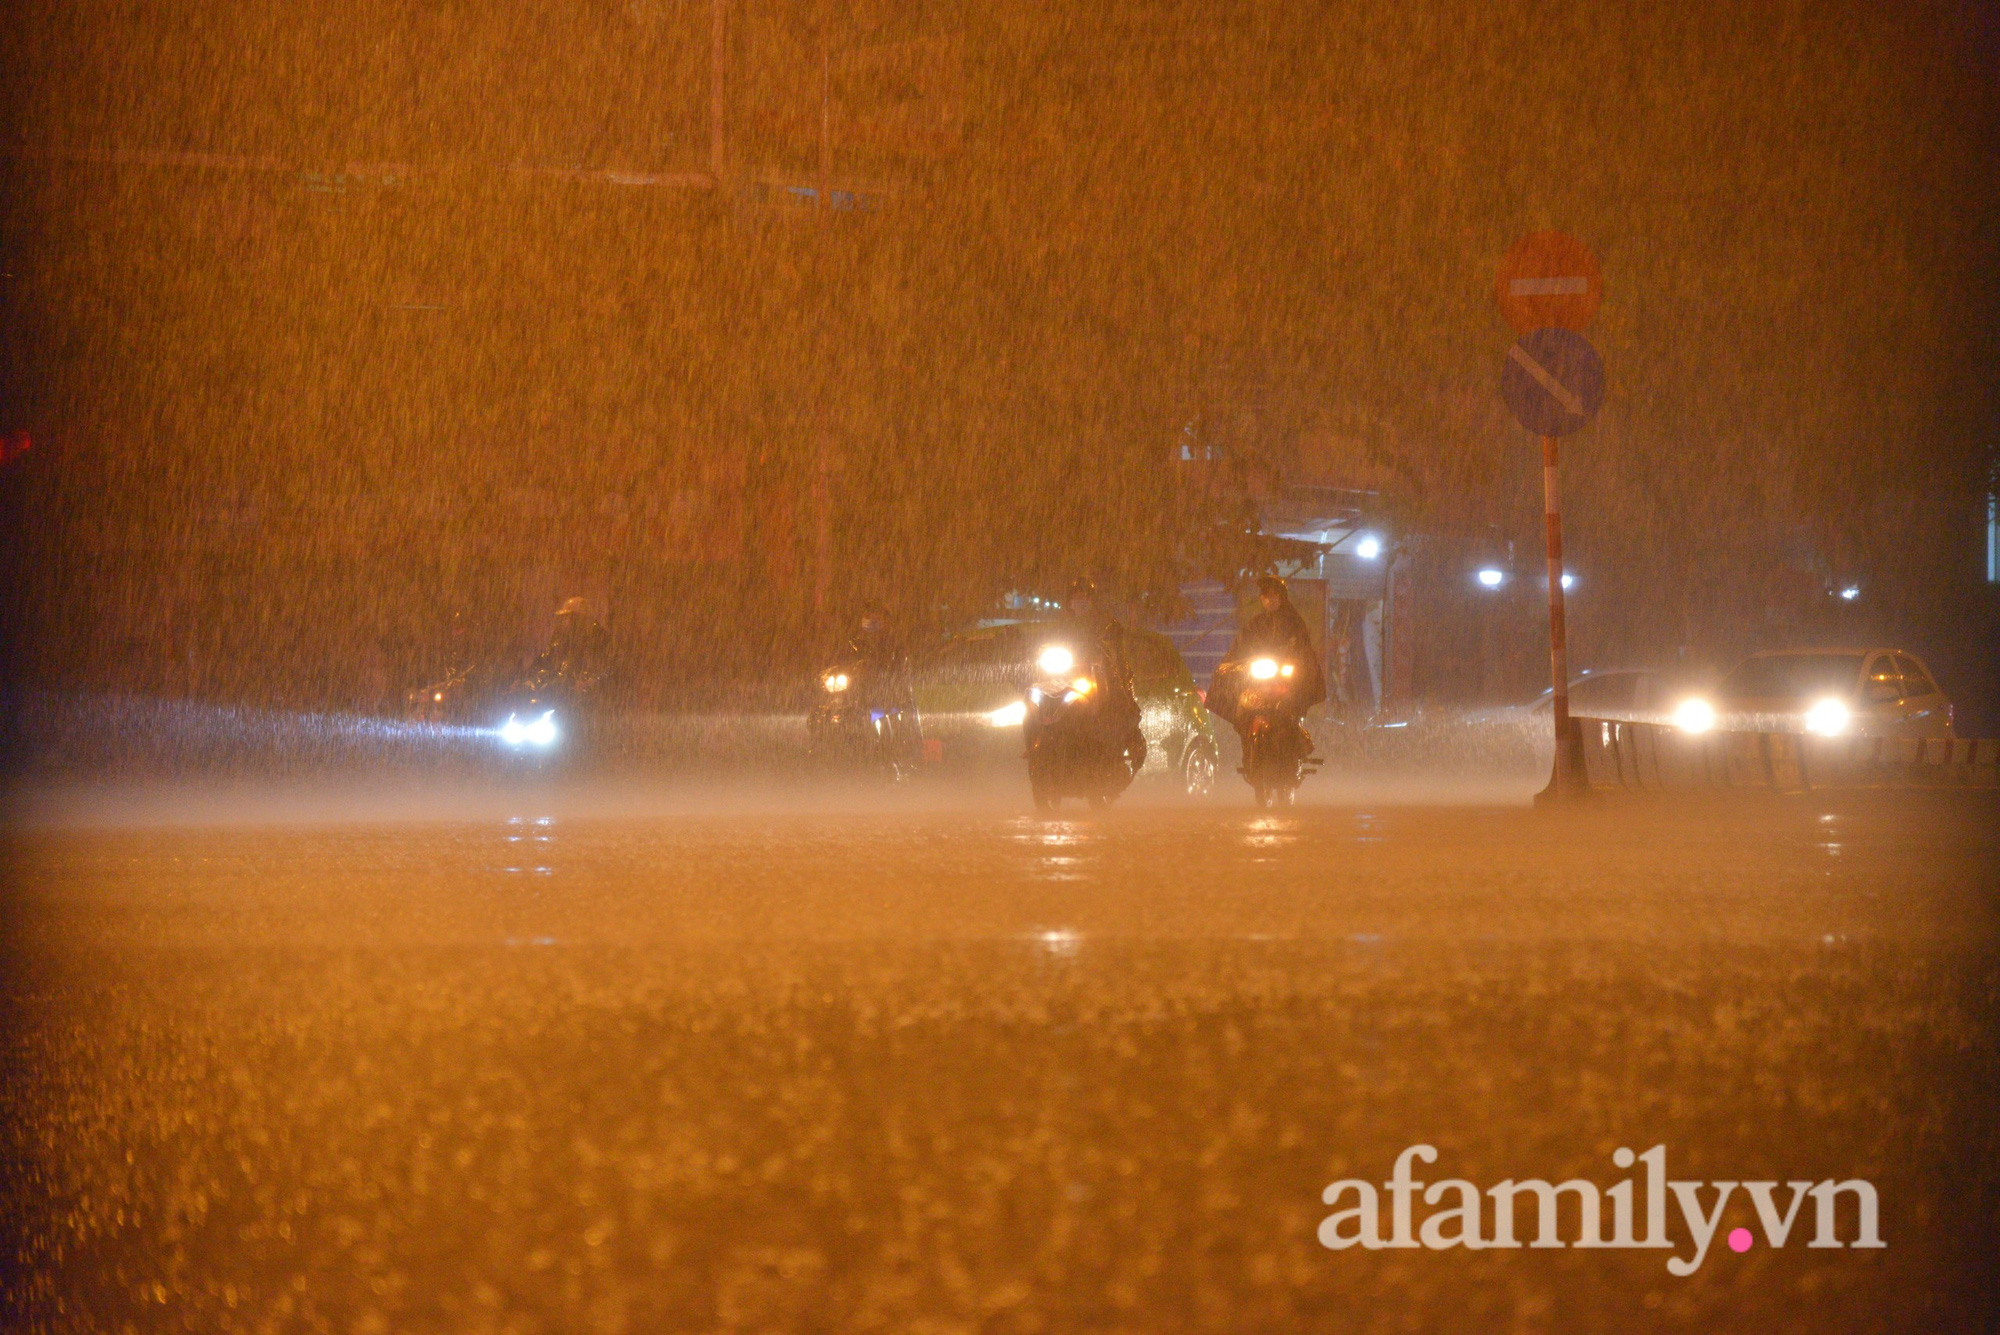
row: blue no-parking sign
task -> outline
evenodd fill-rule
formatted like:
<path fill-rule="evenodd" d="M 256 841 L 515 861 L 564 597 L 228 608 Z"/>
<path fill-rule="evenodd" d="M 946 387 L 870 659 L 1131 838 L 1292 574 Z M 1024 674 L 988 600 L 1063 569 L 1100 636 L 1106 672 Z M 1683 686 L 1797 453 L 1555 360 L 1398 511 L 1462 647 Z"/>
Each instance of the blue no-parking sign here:
<path fill-rule="evenodd" d="M 1561 436 L 1573 432 L 1590 420 L 1601 404 L 1604 391 L 1604 361 L 1585 337 L 1570 330 L 1552 327 L 1534 330 L 1520 338 L 1510 349 L 1502 369 L 1500 392 L 1515 417 L 1528 431 L 1540 436 Z"/>

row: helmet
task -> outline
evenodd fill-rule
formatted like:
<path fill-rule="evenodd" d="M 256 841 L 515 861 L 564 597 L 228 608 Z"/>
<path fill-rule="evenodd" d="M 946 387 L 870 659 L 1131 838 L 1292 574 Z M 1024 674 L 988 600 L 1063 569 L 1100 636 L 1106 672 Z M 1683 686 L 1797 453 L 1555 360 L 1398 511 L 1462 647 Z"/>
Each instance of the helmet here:
<path fill-rule="evenodd" d="M 588 599 L 581 596 L 573 596 L 566 599 L 560 606 L 557 615 L 587 614 L 589 609 Z"/>
<path fill-rule="evenodd" d="M 1270 594 L 1282 598 L 1287 595 L 1287 586 L 1285 580 L 1273 574 L 1266 574 L 1258 578 L 1257 583 L 1258 590 L 1260 595 Z"/>

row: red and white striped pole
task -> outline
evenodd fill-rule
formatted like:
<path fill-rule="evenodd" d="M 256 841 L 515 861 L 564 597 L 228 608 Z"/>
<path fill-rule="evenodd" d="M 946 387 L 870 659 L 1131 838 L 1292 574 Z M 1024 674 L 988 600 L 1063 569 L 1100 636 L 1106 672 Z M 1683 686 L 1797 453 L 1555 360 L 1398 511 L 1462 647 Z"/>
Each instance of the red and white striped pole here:
<path fill-rule="evenodd" d="M 1544 800 L 1575 795 L 1580 786 L 1574 770 L 1569 713 L 1565 607 L 1559 480 L 1559 444 L 1556 436 L 1542 436 L 1543 453 L 1551 659 L 1553 692 L 1554 762 L 1550 783 L 1540 796 Z"/>

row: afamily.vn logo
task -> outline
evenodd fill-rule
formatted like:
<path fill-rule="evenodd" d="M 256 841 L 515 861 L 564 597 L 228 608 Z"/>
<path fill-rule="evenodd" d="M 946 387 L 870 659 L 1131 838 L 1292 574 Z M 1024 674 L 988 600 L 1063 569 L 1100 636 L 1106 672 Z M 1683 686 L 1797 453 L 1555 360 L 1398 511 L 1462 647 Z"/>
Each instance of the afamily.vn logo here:
<path fill-rule="evenodd" d="M 1679 1251 L 1682 1244 L 1668 1235 L 1668 1197 L 1670 1192 L 1685 1227 L 1692 1258 L 1672 1257 L 1666 1263 L 1669 1273 L 1685 1278 L 1701 1267 L 1729 1201 L 1739 1188 L 1750 1201 L 1769 1247 L 1783 1248 L 1808 1196 L 1815 1202 L 1813 1248 L 1881 1248 L 1878 1196 L 1873 1185 L 1860 1179 L 1785 1182 L 1790 1199 L 1780 1208 L 1775 1181 L 1667 1181 L 1665 1145 L 1656 1145 L 1641 1155 L 1621 1146 L 1611 1157 L 1620 1170 L 1644 1163 L 1644 1237 L 1635 1236 L 1635 1181 L 1627 1179 L 1601 1191 L 1595 1182 L 1575 1178 L 1553 1185 L 1542 1179 L 1504 1180 L 1483 1192 L 1470 1181 L 1450 1177 L 1427 1185 L 1412 1179 L 1412 1161 L 1436 1162 L 1436 1148 L 1420 1143 L 1402 1150 L 1384 1187 L 1390 1198 L 1389 1231 L 1383 1233 L 1377 1184 L 1356 1178 L 1337 1181 L 1325 1188 L 1323 1203 L 1338 1208 L 1318 1228 L 1319 1241 L 1328 1248 L 1517 1248 L 1524 1245 L 1517 1236 L 1516 1202 L 1524 1195 L 1535 1198 L 1534 1248 L 1653 1248 Z M 1856 1239 L 1843 1243 L 1837 1231 L 1837 1199 L 1845 1193 L 1855 1201 Z M 1574 1196 L 1578 1229 L 1573 1243 L 1561 1237 L 1558 1205 L 1563 1194 Z M 1413 1218 L 1413 1198 L 1421 1187 L 1424 1204 L 1437 1206 L 1451 1196 L 1455 1203 L 1424 1218 L 1419 1228 Z M 1735 1228 L 1726 1243 L 1734 1252 L 1746 1252 L 1756 1241 L 1749 1229 Z M 1705 1186 L 1715 1192 L 1712 1204 L 1704 1209 L 1700 1196 Z M 1610 1207 L 1610 1237 L 1604 1235 L 1606 1200 Z M 1485 1202 L 1491 1200 L 1491 1227 L 1487 1228 Z"/>

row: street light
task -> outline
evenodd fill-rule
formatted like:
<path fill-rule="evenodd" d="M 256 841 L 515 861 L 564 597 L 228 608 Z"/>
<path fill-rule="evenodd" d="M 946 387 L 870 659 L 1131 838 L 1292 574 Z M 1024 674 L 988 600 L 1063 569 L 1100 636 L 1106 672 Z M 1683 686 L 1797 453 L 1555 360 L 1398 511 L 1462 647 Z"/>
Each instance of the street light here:
<path fill-rule="evenodd" d="M 1356 555 L 1365 560 L 1374 560 L 1379 557 L 1381 550 L 1381 543 L 1374 535 L 1364 534 L 1356 545 Z"/>

